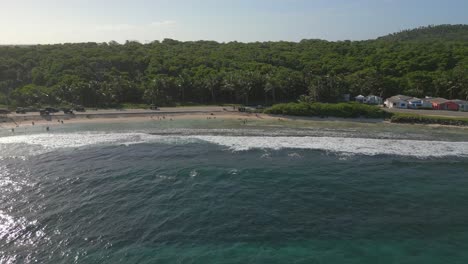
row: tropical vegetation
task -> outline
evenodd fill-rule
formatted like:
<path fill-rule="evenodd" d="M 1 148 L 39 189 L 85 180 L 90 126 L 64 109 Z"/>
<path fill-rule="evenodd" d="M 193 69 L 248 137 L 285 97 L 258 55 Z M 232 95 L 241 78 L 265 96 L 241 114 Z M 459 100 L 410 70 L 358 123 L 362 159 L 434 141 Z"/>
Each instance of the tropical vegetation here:
<path fill-rule="evenodd" d="M 443 25 L 421 28 L 390 35 L 376 40 L 331 42 L 322 40 L 305 40 L 294 42 L 218 43 L 213 41 L 182 42 L 170 39 L 143 44 L 133 41 L 120 44 L 116 42 L 18 46 L 0 46 L 0 105 L 20 106 L 78 104 L 90 107 L 107 107 L 126 104 L 155 104 L 159 105 L 236 103 L 246 105 L 284 103 L 296 101 L 304 94 L 311 102 L 340 102 L 344 95 L 373 94 L 385 97 L 398 94 L 468 99 L 468 25 Z"/>

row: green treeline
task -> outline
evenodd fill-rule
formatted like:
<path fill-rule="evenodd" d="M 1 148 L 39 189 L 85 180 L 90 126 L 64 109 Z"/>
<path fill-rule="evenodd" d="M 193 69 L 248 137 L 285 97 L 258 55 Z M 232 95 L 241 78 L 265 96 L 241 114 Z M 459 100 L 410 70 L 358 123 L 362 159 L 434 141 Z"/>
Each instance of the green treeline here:
<path fill-rule="evenodd" d="M 24 46 L 0 46 L 0 104 L 21 106 L 73 104 L 102 107 L 120 105 L 126 103 L 153 103 L 159 105 L 173 105 L 177 103 L 217 104 L 224 103 L 255 104 L 270 104 L 296 101 L 303 94 L 311 101 L 328 102 L 339 102 L 345 93 L 352 96 L 373 94 L 385 97 L 400 94 L 415 96 L 433 96 L 464 99 L 468 97 L 468 46 L 467 33 L 457 39 L 450 30 L 450 38 L 445 39 L 437 33 L 437 41 L 426 37 L 418 41 L 413 38 L 409 41 L 399 41 L 395 34 L 390 40 L 351 41 L 331 42 L 320 40 L 305 40 L 298 42 L 219 43 L 208 41 L 184 42 L 168 39 L 145 44 L 129 41 L 122 45 L 115 42 Z M 427 27 L 411 34 L 427 34 Z M 438 32 L 442 30 L 438 27 L 430 27 Z M 398 34 L 410 34 L 406 31 Z"/>

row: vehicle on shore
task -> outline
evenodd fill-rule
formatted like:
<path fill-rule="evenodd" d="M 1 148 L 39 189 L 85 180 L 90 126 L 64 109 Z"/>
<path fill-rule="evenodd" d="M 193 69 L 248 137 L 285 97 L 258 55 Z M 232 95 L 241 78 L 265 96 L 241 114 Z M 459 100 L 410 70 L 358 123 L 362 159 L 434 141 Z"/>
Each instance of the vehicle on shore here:
<path fill-rule="evenodd" d="M 11 112 L 7 109 L 2 109 L 4 108 L 0 109 L 0 114 L 3 114 L 1 115 L 6 114 L 10 114 Z"/>
<path fill-rule="evenodd" d="M 44 109 L 44 110 L 49 112 L 50 113 L 58 113 L 59 111 L 59 109 L 51 107 L 47 107 L 45 108 Z"/>
<path fill-rule="evenodd" d="M 20 107 L 18 108 L 14 111 L 18 114 L 26 114 L 27 112 L 25 108 L 22 108 Z"/>
<path fill-rule="evenodd" d="M 86 112 L 85 108 L 83 106 L 79 105 L 78 105 L 74 107 L 73 106 L 74 111 L 81 112 Z"/>
<path fill-rule="evenodd" d="M 158 106 L 154 105 L 150 105 L 149 108 L 151 110 L 160 110 Z"/>
<path fill-rule="evenodd" d="M 262 110 L 266 108 L 262 105 L 257 105 L 255 108 L 255 109 L 260 110 Z"/>
<path fill-rule="evenodd" d="M 69 108 L 64 108 L 60 109 L 65 113 L 63 114 L 73 114 L 73 110 Z"/>
<path fill-rule="evenodd" d="M 41 109 L 39 112 L 41 116 L 49 116 L 50 114 L 50 112 L 49 111 L 45 109 Z"/>

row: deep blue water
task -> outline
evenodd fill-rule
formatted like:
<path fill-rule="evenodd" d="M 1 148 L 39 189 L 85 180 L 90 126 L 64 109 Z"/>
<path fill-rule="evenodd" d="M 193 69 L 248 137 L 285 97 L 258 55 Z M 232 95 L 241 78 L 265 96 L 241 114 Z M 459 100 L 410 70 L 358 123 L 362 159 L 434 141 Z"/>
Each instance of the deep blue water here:
<path fill-rule="evenodd" d="M 0 263 L 328 263 L 468 263 L 468 158 L 454 156 L 425 158 L 387 154 L 369 155 L 331 152 L 326 150 L 286 148 L 276 149 L 262 148 L 237 151 L 222 145 L 201 141 L 150 141 L 131 144 L 92 144 L 67 148 L 44 148 L 33 145 L 38 139 L 32 142 L 4 144 L 2 151 L 10 151 L 0 162 Z"/>

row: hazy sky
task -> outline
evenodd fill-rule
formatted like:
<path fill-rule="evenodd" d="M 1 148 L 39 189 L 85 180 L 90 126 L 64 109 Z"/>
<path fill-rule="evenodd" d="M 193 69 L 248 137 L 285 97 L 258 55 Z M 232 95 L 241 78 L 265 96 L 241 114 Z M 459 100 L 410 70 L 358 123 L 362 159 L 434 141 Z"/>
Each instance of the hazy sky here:
<path fill-rule="evenodd" d="M 302 39 L 317 38 L 331 40 L 356 40 L 373 38 L 403 29 L 432 24 L 468 24 L 468 0 L 0 0 L 0 44 L 18 44 L 84 42 L 92 41 L 97 42 L 136 40 L 143 42 L 168 38 L 183 40 L 214 40 L 223 42 L 236 40 L 246 42 L 256 41 L 279 40 L 298 41 Z"/>

